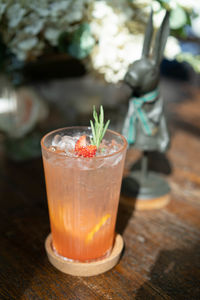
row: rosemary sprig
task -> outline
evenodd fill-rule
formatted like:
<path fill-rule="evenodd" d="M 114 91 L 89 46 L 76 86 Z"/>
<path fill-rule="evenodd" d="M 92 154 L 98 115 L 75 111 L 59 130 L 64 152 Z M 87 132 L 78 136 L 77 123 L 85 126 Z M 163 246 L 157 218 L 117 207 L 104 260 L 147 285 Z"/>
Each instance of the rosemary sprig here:
<path fill-rule="evenodd" d="M 103 107 L 101 104 L 100 109 L 100 113 L 98 118 L 98 116 L 94 105 L 93 109 L 93 113 L 94 123 L 90 119 L 91 130 L 92 128 L 92 133 L 93 137 L 91 139 L 91 144 L 96 145 L 97 149 L 98 149 L 106 131 L 109 125 L 110 121 L 109 119 L 104 126 L 104 114 Z"/>

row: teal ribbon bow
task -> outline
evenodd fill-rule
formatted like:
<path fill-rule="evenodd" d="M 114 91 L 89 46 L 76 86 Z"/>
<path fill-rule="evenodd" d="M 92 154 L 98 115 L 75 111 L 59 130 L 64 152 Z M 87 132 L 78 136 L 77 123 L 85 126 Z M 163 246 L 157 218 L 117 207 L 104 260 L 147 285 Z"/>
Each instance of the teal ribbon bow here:
<path fill-rule="evenodd" d="M 145 133 L 150 137 L 153 133 L 153 129 L 154 129 L 151 123 L 149 122 L 148 117 L 146 113 L 142 108 L 145 103 L 151 102 L 157 98 L 158 96 L 158 91 L 156 88 L 155 90 L 140 97 L 134 97 L 130 99 L 129 103 L 129 107 L 126 119 L 125 120 L 123 131 L 124 136 L 126 137 L 129 144 L 133 144 L 135 141 L 136 134 L 135 129 L 135 124 L 138 119 L 140 122 Z"/>

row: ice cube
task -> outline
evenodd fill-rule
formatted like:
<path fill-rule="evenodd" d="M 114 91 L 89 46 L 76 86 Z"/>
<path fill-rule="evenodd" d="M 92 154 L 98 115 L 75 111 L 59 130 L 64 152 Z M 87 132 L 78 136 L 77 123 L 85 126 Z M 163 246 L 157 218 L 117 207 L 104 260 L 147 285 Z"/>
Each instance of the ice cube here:
<path fill-rule="evenodd" d="M 73 137 L 65 135 L 65 136 L 62 137 L 62 142 L 64 142 L 65 143 L 67 147 L 74 148 L 75 148 L 76 139 L 73 138 Z"/>
<path fill-rule="evenodd" d="M 63 136 L 62 139 L 62 143 L 66 144 L 65 145 L 65 149 L 70 150 L 75 149 L 75 139 L 69 136 Z"/>
<path fill-rule="evenodd" d="M 61 140 L 58 144 L 57 147 L 59 150 L 64 150 L 66 146 L 66 143 Z"/>
<path fill-rule="evenodd" d="M 67 155 L 70 156 L 75 156 L 74 150 L 75 148 L 75 142 L 76 142 L 74 138 L 70 136 L 64 135 L 66 136 L 63 136 L 57 146 L 60 150 L 64 150 Z"/>
<path fill-rule="evenodd" d="M 64 150 L 65 150 L 65 154 L 69 157 L 76 157 L 76 155 L 75 151 L 71 149 L 71 150 L 66 147 Z"/>
<path fill-rule="evenodd" d="M 72 137 L 68 136 L 64 136 L 62 137 L 58 135 L 56 135 L 53 140 L 52 145 L 57 147 L 59 150 L 63 150 L 68 149 L 66 150 L 71 150 L 75 148 L 75 141 Z"/>
<path fill-rule="evenodd" d="M 55 135 L 52 141 L 52 146 L 53 146 L 57 147 L 59 143 L 61 140 L 61 136 L 57 134 L 58 135 Z"/>

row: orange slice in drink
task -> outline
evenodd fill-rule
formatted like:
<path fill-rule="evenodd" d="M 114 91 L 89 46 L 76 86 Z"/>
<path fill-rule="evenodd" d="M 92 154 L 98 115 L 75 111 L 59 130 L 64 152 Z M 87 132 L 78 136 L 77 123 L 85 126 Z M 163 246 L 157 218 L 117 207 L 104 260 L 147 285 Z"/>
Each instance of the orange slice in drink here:
<path fill-rule="evenodd" d="M 103 225 L 105 225 L 108 220 L 109 220 L 111 216 L 110 214 L 106 214 L 106 215 L 101 218 L 101 219 L 94 227 L 87 235 L 86 239 L 86 243 L 90 242 L 90 240 L 91 242 L 93 238 L 95 233 L 97 233 Z"/>

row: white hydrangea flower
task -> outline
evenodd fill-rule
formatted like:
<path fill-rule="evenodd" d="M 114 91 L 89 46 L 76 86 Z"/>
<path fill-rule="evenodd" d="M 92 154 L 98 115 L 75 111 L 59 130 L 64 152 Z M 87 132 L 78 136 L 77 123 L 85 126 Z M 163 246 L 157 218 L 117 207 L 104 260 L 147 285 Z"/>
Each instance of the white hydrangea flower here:
<path fill-rule="evenodd" d="M 4 13 L 6 9 L 7 5 L 7 3 L 2 3 L 2 1 L 0 1 L 0 20 L 1 18 L 1 17 Z"/>
<path fill-rule="evenodd" d="M 38 42 L 38 38 L 34 37 L 30 37 L 32 38 L 28 38 L 19 43 L 18 48 L 19 46 L 19 49 L 26 51 L 28 51 L 34 47 Z"/>
<path fill-rule="evenodd" d="M 11 0 L 8 1 L 0 0 L 0 17 L 7 21 L 7 29 L 0 28 L 1 33 L 4 41 L 10 50 L 21 60 L 32 59 L 42 54 L 45 45 L 58 46 L 58 36 L 65 31 L 71 32 L 77 29 L 78 25 L 84 22 L 88 22 L 91 28 L 91 32 L 97 43 L 90 54 L 90 68 L 103 75 L 106 81 L 111 82 L 117 82 L 123 78 L 129 65 L 140 57 L 142 49 L 143 39 L 146 24 L 151 6 L 154 12 L 154 26 L 159 28 L 164 16 L 165 11 L 157 0 L 100 0 L 61 0 L 57 1 L 47 0 L 25 0 L 21 1 Z M 189 1 L 185 0 L 171 0 L 165 3 L 172 9 L 180 6 L 189 11 L 194 10 L 200 14 L 200 1 L 194 0 Z M 180 49 L 177 40 L 170 37 L 166 49 L 166 55 L 168 59 L 172 59 L 179 53 Z M 199 24 L 196 18 L 192 24 L 198 35 L 199 29 Z"/>
<path fill-rule="evenodd" d="M 26 8 L 25 10 L 24 8 L 20 6 L 21 5 L 17 3 L 9 7 L 7 11 L 8 25 L 9 27 L 14 28 L 19 24 L 26 12 Z"/>
<path fill-rule="evenodd" d="M 129 65 L 134 61 L 140 58 L 142 47 L 143 39 L 143 35 L 131 35 L 125 30 L 123 33 L 122 31 L 118 40 L 108 43 L 99 46 L 95 57 L 92 57 L 93 61 L 93 66 L 99 73 L 104 74 L 106 82 L 111 82 L 116 83 L 123 79 L 127 70 Z"/>
<path fill-rule="evenodd" d="M 45 18 L 47 18 L 50 14 L 50 10 L 48 5 L 43 5 L 44 6 L 40 5 L 43 3 L 44 4 L 43 1 L 39 0 L 40 1 L 36 1 L 40 3 L 36 3 L 35 4 L 36 0 L 33 0 L 35 1 L 29 4 L 29 8 L 32 12 L 33 11 L 38 14 L 38 16 Z"/>
<path fill-rule="evenodd" d="M 196 0 L 176 0 L 177 4 L 182 7 L 188 10 L 191 10 L 199 8 L 200 10 L 200 1 Z"/>
<path fill-rule="evenodd" d="M 24 30 L 27 34 L 35 36 L 36 35 L 42 30 L 45 22 L 45 20 L 41 18 L 40 17 L 39 19 L 37 14 L 33 12 L 34 13 L 32 13 L 26 17 L 26 20 L 24 19 L 24 24 L 27 20 L 27 25 L 24 29 Z"/>
<path fill-rule="evenodd" d="M 167 2 L 167 4 L 171 10 L 176 9 L 178 5 L 178 4 L 176 0 L 171 0 Z"/>
<path fill-rule="evenodd" d="M 73 0 L 75 1 L 72 1 L 72 3 L 70 7 L 70 12 L 67 14 L 68 18 L 68 22 L 70 23 L 77 22 L 81 21 L 83 17 L 84 1 L 77 0 Z"/>
<path fill-rule="evenodd" d="M 106 81 L 116 83 L 123 79 L 129 65 L 131 63 L 135 60 L 139 59 L 141 53 L 143 40 L 143 36 L 139 34 L 131 34 L 125 23 L 132 20 L 134 13 L 128 3 L 117 1 L 114 3 L 108 0 L 108 1 L 95 2 L 93 6 L 91 25 L 91 31 L 98 42 L 97 46 L 93 50 L 90 56 L 93 69 L 104 75 Z"/>
<path fill-rule="evenodd" d="M 24 28 L 24 30 L 22 30 L 11 40 L 9 45 L 12 50 L 12 51 L 18 58 L 18 59 L 23 61 L 30 57 L 30 56 L 34 56 L 35 54 L 39 55 L 41 54 L 44 47 L 44 45 L 43 41 L 39 41 L 37 36 L 32 36 L 26 33 Z"/>
<path fill-rule="evenodd" d="M 102 1 L 100 2 L 96 2 L 94 6 L 94 8 L 92 12 L 92 16 L 94 19 L 98 19 L 100 20 L 105 17 L 110 15 L 111 13 L 112 15 L 112 8 L 106 4 L 106 1 Z"/>
<path fill-rule="evenodd" d="M 135 5 L 140 6 L 151 6 L 152 4 L 152 0 L 134 0 L 132 1 Z"/>
<path fill-rule="evenodd" d="M 56 46 L 60 32 L 60 30 L 52 27 L 53 28 L 48 28 L 46 29 L 44 34 L 45 38 L 49 41 L 51 45 Z"/>
<path fill-rule="evenodd" d="M 52 3 L 51 6 L 50 14 L 53 16 L 58 17 L 62 15 L 63 15 L 63 11 L 66 11 L 73 1 L 67 1 L 63 0 L 65 1 L 56 2 Z"/>
<path fill-rule="evenodd" d="M 24 60 L 28 58 L 32 58 L 41 54 L 47 40 L 52 46 L 58 46 L 58 37 L 64 30 L 72 31 L 75 23 L 81 23 L 86 17 L 86 4 L 89 4 L 92 0 L 61 0 L 57 1 L 47 0 L 27 0 L 19 1 L 11 0 L 3 6 L 0 0 L 0 19 L 2 14 L 8 22 L 6 31 L 1 31 L 4 41 L 10 49 L 20 60 Z M 35 43 L 36 39 L 38 43 Z"/>
<path fill-rule="evenodd" d="M 92 68 L 103 75 L 108 82 L 117 82 L 123 79 L 129 65 L 140 57 L 142 49 L 145 26 L 139 28 L 135 22 L 138 21 L 139 25 L 143 24 L 147 22 L 147 16 L 151 6 L 154 12 L 153 21 L 155 28 L 159 28 L 165 15 L 165 10 L 163 9 L 158 1 L 146 0 L 135 0 L 129 1 L 133 6 L 134 10 L 130 8 L 127 1 L 115 1 L 115 3 L 109 0 L 103 0 L 105 1 L 95 2 L 93 6 L 91 25 L 92 32 L 98 42 L 97 46 L 93 50 L 90 56 L 91 60 Z M 181 49 L 177 39 L 171 36 L 170 36 L 166 45 L 165 54 L 166 58 L 170 60 L 174 59 L 181 51 Z M 184 0 L 171 0 L 167 2 L 168 7 L 173 10 L 179 6 L 181 6 L 185 9 L 190 9 L 196 2 L 196 0 L 192 0 L 191 2 Z M 195 27 L 199 29 L 199 24 Z M 128 24 L 132 26 L 127 27 Z M 134 30 L 131 32 L 131 28 Z"/>
<path fill-rule="evenodd" d="M 164 54 L 167 59 L 170 60 L 174 60 L 179 53 L 181 53 L 181 48 L 177 39 L 171 36 L 169 36 L 167 42 L 165 49 L 165 50 Z"/>
<path fill-rule="evenodd" d="M 200 38 L 200 17 L 197 18 L 193 18 L 192 21 L 192 28 L 193 32 L 196 36 Z M 195 13 L 199 15 L 200 16 L 200 7 L 196 9 L 195 8 Z"/>

